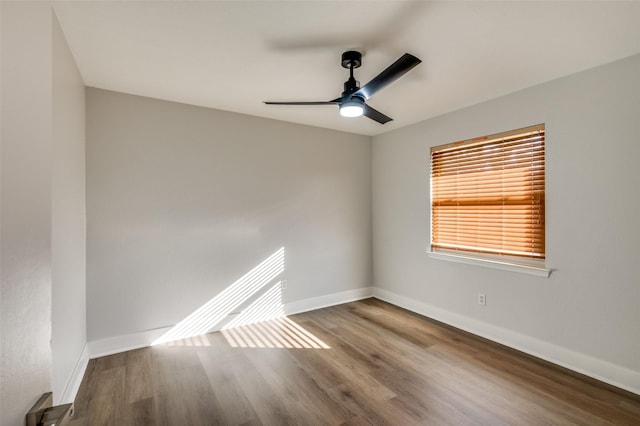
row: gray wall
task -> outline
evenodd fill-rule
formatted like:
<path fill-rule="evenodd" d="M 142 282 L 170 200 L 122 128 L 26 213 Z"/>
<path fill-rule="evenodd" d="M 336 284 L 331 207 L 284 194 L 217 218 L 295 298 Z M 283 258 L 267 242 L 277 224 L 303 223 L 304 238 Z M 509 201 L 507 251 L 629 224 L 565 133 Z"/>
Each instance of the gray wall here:
<path fill-rule="evenodd" d="M 1 2 L 2 40 L 1 226 L 1 366 L 0 425 L 23 425 L 26 412 L 43 393 L 53 390 L 55 403 L 61 401 L 86 343 L 85 292 L 84 99 L 84 87 L 49 2 Z"/>
<path fill-rule="evenodd" d="M 85 158 L 85 93 L 84 84 L 57 20 L 54 18 L 53 31 L 53 145 L 52 168 L 52 342 L 52 354 L 51 389 L 54 395 L 54 403 L 62 402 L 62 398 L 69 398 L 74 390 L 70 379 L 79 360 L 86 343 L 86 264 Z"/>
<path fill-rule="evenodd" d="M 101 90 L 87 88 L 87 304 L 89 341 L 174 325 L 215 296 L 282 246 L 286 250 L 285 270 L 282 276 L 289 283 L 283 297 L 285 303 L 371 286 L 371 193 L 370 186 L 371 138 Z"/>
<path fill-rule="evenodd" d="M 635 390 L 640 391 L 640 265 L 638 254 L 640 198 L 640 142 L 638 138 L 640 131 L 640 55 L 554 81 L 373 138 L 373 196 L 374 284 L 378 293 L 449 322 Z M 429 242 L 429 147 L 518 128 L 546 122 L 547 138 L 546 216 L 547 266 L 554 270 L 549 279 L 429 258 L 425 252 Z M 486 309 L 476 304 L 479 291 L 487 294 Z"/>
<path fill-rule="evenodd" d="M 19 425 L 24 423 L 24 415 L 41 394 L 50 390 L 51 347 L 51 203 L 52 101 L 51 57 L 52 53 L 52 14 L 49 4 L 0 2 L 2 55 L 1 92 L 1 199 L 1 233 L 1 330 L 0 425 Z"/>

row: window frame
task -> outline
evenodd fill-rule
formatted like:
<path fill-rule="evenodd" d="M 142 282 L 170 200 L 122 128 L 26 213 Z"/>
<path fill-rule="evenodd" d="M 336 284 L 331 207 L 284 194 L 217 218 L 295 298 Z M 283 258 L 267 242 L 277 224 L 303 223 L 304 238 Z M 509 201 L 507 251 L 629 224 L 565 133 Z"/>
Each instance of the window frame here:
<path fill-rule="evenodd" d="M 505 254 L 498 254 L 433 247 L 433 171 L 432 156 L 435 149 L 440 151 L 456 147 L 477 145 L 518 135 L 542 129 L 545 133 L 545 145 L 543 151 L 545 155 L 544 163 L 546 168 L 546 125 L 542 123 L 536 125 L 461 141 L 430 147 L 429 156 L 429 241 L 427 245 L 427 254 L 431 258 L 461 263 L 494 268 L 544 277 L 549 277 L 551 272 L 546 266 L 546 246 L 543 258 L 534 258 L 517 256 Z M 546 240 L 546 200 L 544 206 L 545 223 L 543 233 Z M 544 190 L 546 199 L 546 175 L 545 173 Z"/>

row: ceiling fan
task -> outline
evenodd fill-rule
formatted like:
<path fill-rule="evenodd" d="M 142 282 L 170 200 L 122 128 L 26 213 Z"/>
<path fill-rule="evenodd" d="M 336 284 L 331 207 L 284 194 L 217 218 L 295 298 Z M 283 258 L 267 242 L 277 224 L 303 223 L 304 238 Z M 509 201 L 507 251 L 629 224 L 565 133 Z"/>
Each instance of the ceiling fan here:
<path fill-rule="evenodd" d="M 335 104 L 339 105 L 341 115 L 347 117 L 355 117 L 363 115 L 381 124 L 385 124 L 393 119 L 365 104 L 368 99 L 380 90 L 390 84 L 421 63 L 420 59 L 410 54 L 406 53 L 365 85 L 360 87 L 354 77 L 353 70 L 360 67 L 362 63 L 362 54 L 357 51 L 347 51 L 342 54 L 342 67 L 350 69 L 350 77 L 344 84 L 344 90 L 341 96 L 335 99 L 328 101 L 294 102 L 263 102 L 269 105 L 331 105 Z"/>

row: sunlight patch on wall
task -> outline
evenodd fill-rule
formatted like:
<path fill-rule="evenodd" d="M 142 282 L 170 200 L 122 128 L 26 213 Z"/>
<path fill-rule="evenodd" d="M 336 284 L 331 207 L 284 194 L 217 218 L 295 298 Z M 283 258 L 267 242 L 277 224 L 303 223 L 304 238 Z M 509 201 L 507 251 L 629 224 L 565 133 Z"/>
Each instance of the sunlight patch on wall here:
<path fill-rule="evenodd" d="M 282 247 L 242 277 L 177 324 L 159 338 L 154 341 L 152 345 L 160 344 L 205 334 L 211 330 L 237 308 L 253 296 L 284 271 L 285 263 L 285 251 Z M 257 311 L 251 315 L 265 314 Z"/>

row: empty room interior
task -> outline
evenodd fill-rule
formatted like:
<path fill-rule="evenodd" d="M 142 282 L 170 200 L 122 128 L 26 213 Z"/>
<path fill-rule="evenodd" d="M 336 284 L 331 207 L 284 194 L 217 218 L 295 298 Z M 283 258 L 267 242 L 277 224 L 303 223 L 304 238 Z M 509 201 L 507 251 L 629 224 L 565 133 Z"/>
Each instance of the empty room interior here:
<path fill-rule="evenodd" d="M 85 425 L 344 424 L 435 425 L 640 424 L 640 2 L 628 1 L 1 1 L 1 69 L 0 232 L 1 320 L 0 425 L 51 424 Z"/>

